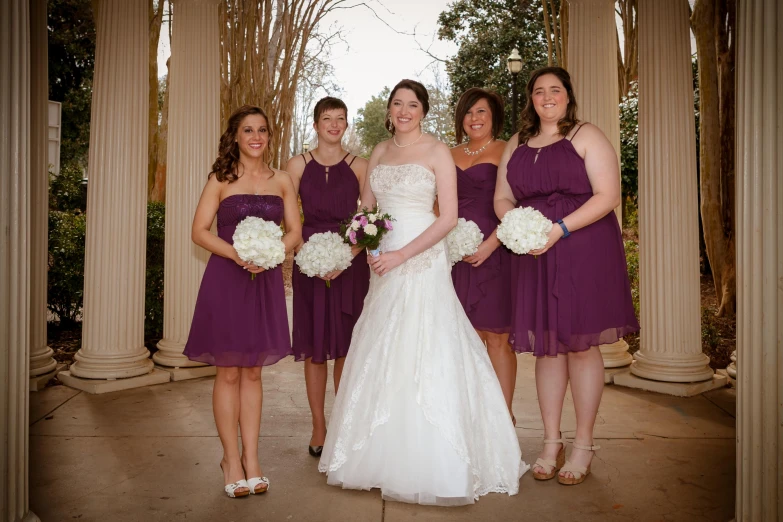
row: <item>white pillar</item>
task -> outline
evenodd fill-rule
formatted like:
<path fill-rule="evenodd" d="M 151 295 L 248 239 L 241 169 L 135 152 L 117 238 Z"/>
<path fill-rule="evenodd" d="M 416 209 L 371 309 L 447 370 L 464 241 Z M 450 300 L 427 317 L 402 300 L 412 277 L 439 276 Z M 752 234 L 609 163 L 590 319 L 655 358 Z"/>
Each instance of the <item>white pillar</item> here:
<path fill-rule="evenodd" d="M 726 384 L 726 376 L 715 376 L 701 347 L 696 154 L 688 4 L 679 0 L 639 2 L 639 192 L 640 236 L 640 281 L 641 349 L 635 354 L 630 373 L 615 375 L 615 384 L 682 396 L 694 395 Z"/>
<path fill-rule="evenodd" d="M 148 2 L 144 0 L 99 0 L 96 12 L 96 55 L 94 71 L 88 178 L 87 224 L 85 254 L 85 281 L 82 346 L 69 370 L 59 376 L 68 385 L 94 394 L 169 381 L 169 374 L 155 369 L 144 344 L 144 306 L 147 184 L 148 26 Z"/>
<path fill-rule="evenodd" d="M 215 374 L 215 368 L 191 361 L 182 354 L 188 337 L 198 290 L 208 257 L 208 252 L 192 243 L 191 236 L 191 225 L 198 201 L 215 157 L 220 136 L 220 70 L 218 0 L 176 0 L 172 31 L 172 55 L 170 68 L 169 123 L 167 162 L 167 185 L 176 189 L 166 191 L 164 290 L 164 337 L 158 344 L 159 351 L 153 356 L 154 361 L 170 371 L 173 381 Z"/>
<path fill-rule="evenodd" d="M 47 345 L 47 326 L 46 322 L 47 302 L 48 236 L 48 164 L 47 160 L 48 106 L 48 40 L 46 0 L 31 0 L 30 5 L 30 65 L 31 69 L 30 86 L 30 202 L 31 251 L 30 264 L 30 390 L 37 391 L 66 365 L 58 365 L 52 356 L 54 351 Z"/>
<path fill-rule="evenodd" d="M 602 130 L 614 147 L 619 163 L 620 159 L 620 130 L 616 30 L 614 0 L 569 0 L 569 36 L 568 40 L 569 72 L 571 76 L 579 109 L 579 119 L 592 123 Z M 633 359 L 628 352 L 628 344 L 621 338 L 618 342 L 599 346 L 604 361 L 606 382 L 612 382 L 614 374 L 632 363 Z M 620 217 L 618 206 L 617 213 L 618 221 Z"/>
<path fill-rule="evenodd" d="M 30 323 L 31 226 L 30 215 L 30 57 L 30 0 L 6 0 L 0 3 L 0 32 L 3 36 L 3 43 L 0 47 L 0 173 L 0 229 L 2 236 L 0 243 L 0 343 L 0 435 L 2 442 L 0 449 L 0 519 L 14 522 L 39 520 L 29 511 L 28 458 Z"/>
<path fill-rule="evenodd" d="M 772 0 L 744 0 L 737 3 L 737 76 L 737 110 L 736 114 L 737 150 L 736 190 L 737 214 L 737 356 L 737 434 L 736 521 L 747 522 L 783 520 L 783 115 L 783 94 L 781 87 L 783 64 L 783 4 Z"/>

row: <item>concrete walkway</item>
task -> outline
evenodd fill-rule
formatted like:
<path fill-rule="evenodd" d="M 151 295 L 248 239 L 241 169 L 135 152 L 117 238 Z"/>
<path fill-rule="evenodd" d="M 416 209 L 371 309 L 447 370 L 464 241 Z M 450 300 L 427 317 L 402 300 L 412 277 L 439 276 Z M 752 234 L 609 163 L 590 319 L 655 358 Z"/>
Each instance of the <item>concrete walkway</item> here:
<path fill-rule="evenodd" d="M 95 396 L 57 385 L 31 395 L 30 433 L 31 507 L 43 521 L 312 521 L 359 522 L 436 521 L 651 521 L 724 522 L 733 518 L 735 471 L 735 391 L 723 388 L 695 398 L 676 398 L 612 386 L 606 387 L 596 429 L 596 443 L 602 446 L 593 463 L 593 475 L 581 486 L 564 487 L 554 481 L 539 483 L 528 473 L 521 480 L 520 494 L 510 497 L 491 493 L 474 505 L 455 508 L 439 508 L 384 502 L 377 490 L 370 492 L 344 491 L 328 485 L 317 471 L 317 460 L 307 455 L 310 423 L 301 365 L 288 359 L 263 371 L 265 397 L 260 443 L 263 472 L 272 480 L 268 494 L 231 500 L 222 493 L 221 450 L 211 411 L 212 378 L 177 382 Z M 532 356 L 519 356 L 519 370 L 514 409 L 518 422 L 517 432 L 525 461 L 535 461 L 543 433 L 536 401 Z M 562 429 L 572 438 L 574 425 L 573 403 L 567 396 Z"/>

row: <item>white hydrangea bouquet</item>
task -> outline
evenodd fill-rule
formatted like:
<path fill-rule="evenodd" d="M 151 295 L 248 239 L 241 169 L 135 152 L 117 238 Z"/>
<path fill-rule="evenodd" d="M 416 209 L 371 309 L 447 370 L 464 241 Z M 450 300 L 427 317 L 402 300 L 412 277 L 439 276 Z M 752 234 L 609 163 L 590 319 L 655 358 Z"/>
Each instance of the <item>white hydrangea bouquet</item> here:
<path fill-rule="evenodd" d="M 238 255 L 243 261 L 254 264 L 267 270 L 271 269 L 282 263 L 285 258 L 285 246 L 282 240 L 282 230 L 276 223 L 249 215 L 238 224 L 233 235 L 233 245 Z M 251 274 L 251 280 L 255 278 L 255 274 Z"/>
<path fill-rule="evenodd" d="M 548 240 L 548 235 L 554 224 L 540 212 L 530 207 L 520 207 L 509 211 L 505 215 L 497 229 L 497 238 L 515 254 L 526 254 L 531 251 L 545 247 Z"/>
<path fill-rule="evenodd" d="M 353 257 L 351 247 L 343 241 L 342 236 L 333 232 L 313 234 L 294 257 L 300 272 L 309 277 L 318 276 L 322 277 L 328 273 L 337 270 L 345 270 L 350 266 Z M 330 288 L 330 281 L 326 281 L 326 286 Z"/>
<path fill-rule="evenodd" d="M 460 217 L 457 224 L 449 233 L 446 238 L 448 257 L 452 266 L 467 256 L 475 254 L 484 238 L 480 229 L 475 222 Z"/>

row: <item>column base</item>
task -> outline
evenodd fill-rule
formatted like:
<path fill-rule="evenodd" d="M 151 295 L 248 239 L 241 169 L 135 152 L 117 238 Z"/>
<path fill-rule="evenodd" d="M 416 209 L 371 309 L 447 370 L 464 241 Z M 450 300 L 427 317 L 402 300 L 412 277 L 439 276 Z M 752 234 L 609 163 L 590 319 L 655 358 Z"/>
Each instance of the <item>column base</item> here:
<path fill-rule="evenodd" d="M 66 369 L 67 365 L 63 363 L 57 363 L 55 369 L 47 373 L 41 375 L 33 376 L 29 379 L 29 391 L 36 392 L 42 390 L 50 380 Z"/>
<path fill-rule="evenodd" d="M 40 518 L 31 511 L 28 511 L 21 520 L 21 522 L 41 522 Z"/>
<path fill-rule="evenodd" d="M 180 381 L 205 377 L 208 377 L 216 375 L 216 367 L 212 366 L 206 366 L 174 368 L 156 365 L 156 370 L 164 371 L 170 374 L 171 381 Z"/>
<path fill-rule="evenodd" d="M 735 380 L 737 379 L 737 354 L 736 350 L 732 352 L 730 357 L 731 363 L 727 366 L 726 371 L 729 376 L 730 377 Z"/>
<path fill-rule="evenodd" d="M 621 339 L 614 343 L 602 345 L 598 346 L 603 359 L 605 369 L 614 368 L 627 367 L 633 362 L 633 358 L 628 351 L 629 346 L 625 340 Z"/>
<path fill-rule="evenodd" d="M 170 375 L 168 372 L 152 368 L 150 372 L 144 375 L 134 377 L 119 379 L 90 379 L 73 376 L 70 370 L 61 372 L 58 378 L 67 386 L 93 394 L 99 394 L 165 383 L 171 380 Z"/>
<path fill-rule="evenodd" d="M 645 379 L 674 383 L 691 383 L 711 380 L 715 373 L 709 365 L 710 359 L 701 352 L 690 354 L 681 354 L 671 355 L 652 352 L 652 355 L 642 348 L 633 355 L 634 361 L 629 370 L 636 376 Z"/>
<path fill-rule="evenodd" d="M 626 365 L 625 367 L 615 368 L 605 368 L 604 373 L 604 384 L 614 384 L 614 377 L 617 375 L 628 371 L 628 367 Z"/>
<path fill-rule="evenodd" d="M 85 352 L 83 347 L 74 355 L 74 362 L 69 369 L 69 373 L 73 376 L 85 379 L 107 380 L 122 379 L 144 376 L 150 373 L 154 366 L 148 350 L 143 346 L 134 352 L 130 353 L 114 353 L 106 354 L 90 352 Z"/>
<path fill-rule="evenodd" d="M 35 378 L 50 373 L 56 369 L 57 363 L 53 357 L 54 352 L 50 347 L 46 346 L 38 353 L 31 353 L 30 360 L 30 377 Z"/>
<path fill-rule="evenodd" d="M 632 369 L 636 362 L 634 362 L 630 369 L 626 369 L 622 372 L 615 375 L 613 381 L 615 385 L 681 397 L 692 397 L 703 393 L 712 390 L 726 386 L 728 381 L 726 377 L 715 373 L 710 380 L 701 382 L 686 383 L 674 382 L 668 382 L 645 379 L 631 373 Z"/>
<path fill-rule="evenodd" d="M 163 339 L 157 343 L 158 351 L 152 357 L 155 364 L 165 370 L 173 368 L 191 368 L 208 366 L 204 363 L 192 361 L 183 355 L 185 347 L 185 343 L 174 341 Z"/>

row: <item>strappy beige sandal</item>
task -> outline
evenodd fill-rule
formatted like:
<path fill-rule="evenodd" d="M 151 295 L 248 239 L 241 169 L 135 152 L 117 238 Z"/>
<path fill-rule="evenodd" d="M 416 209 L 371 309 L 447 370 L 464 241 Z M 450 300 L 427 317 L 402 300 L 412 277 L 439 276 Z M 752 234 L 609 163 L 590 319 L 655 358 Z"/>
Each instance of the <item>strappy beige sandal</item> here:
<path fill-rule="evenodd" d="M 581 484 L 591 472 L 591 463 L 586 468 L 572 464 L 570 461 L 566 461 L 565 465 L 561 468 L 560 472 L 565 473 L 569 472 L 574 476 L 570 477 L 566 477 L 558 474 L 558 483 L 565 485 L 574 485 Z M 593 452 L 601 448 L 597 445 L 584 445 L 574 442 L 573 443 L 573 448 Z"/>
<path fill-rule="evenodd" d="M 553 479 L 558 470 L 564 467 L 565 455 L 565 446 L 567 442 L 562 436 L 558 439 L 544 440 L 543 444 L 562 444 L 561 448 L 558 453 L 555 460 L 538 458 L 533 466 L 533 470 L 532 473 L 535 480 L 548 480 Z M 534 468 L 537 466 L 543 469 L 545 473 L 536 472 Z"/>

